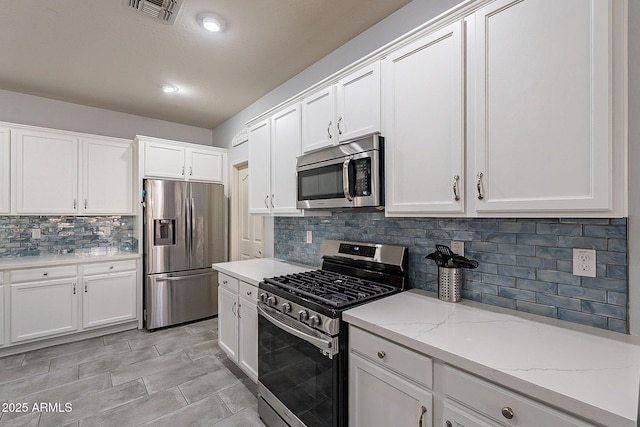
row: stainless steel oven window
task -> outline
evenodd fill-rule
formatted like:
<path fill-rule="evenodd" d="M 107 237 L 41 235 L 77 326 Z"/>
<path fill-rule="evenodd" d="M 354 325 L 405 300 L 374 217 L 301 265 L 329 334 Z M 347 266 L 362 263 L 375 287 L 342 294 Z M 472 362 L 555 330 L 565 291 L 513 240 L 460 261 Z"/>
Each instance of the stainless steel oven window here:
<path fill-rule="evenodd" d="M 258 329 L 259 387 L 265 387 L 271 395 L 261 397 L 273 408 L 285 407 L 291 414 L 281 414 L 282 417 L 291 419 L 291 415 L 303 425 L 322 427 L 338 427 L 338 400 L 340 396 L 338 375 L 340 357 L 328 357 L 326 343 L 310 342 L 299 334 L 295 335 L 267 319 L 270 315 L 259 309 Z M 268 402 L 274 398 L 278 401 Z"/>

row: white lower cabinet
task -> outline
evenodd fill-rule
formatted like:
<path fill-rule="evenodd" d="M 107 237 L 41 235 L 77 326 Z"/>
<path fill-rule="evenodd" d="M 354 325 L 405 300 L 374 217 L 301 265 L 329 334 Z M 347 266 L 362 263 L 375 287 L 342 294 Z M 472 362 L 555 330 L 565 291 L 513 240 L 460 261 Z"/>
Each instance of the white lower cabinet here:
<path fill-rule="evenodd" d="M 118 323 L 135 319 L 137 311 L 137 288 L 136 284 L 137 280 L 136 261 L 126 261 L 117 263 L 103 263 L 84 266 L 83 287 L 83 328 L 90 328 Z"/>
<path fill-rule="evenodd" d="M 27 340 L 42 338 L 78 330 L 78 299 L 77 279 L 75 272 L 71 277 L 56 279 L 48 279 L 12 284 L 10 293 L 11 303 L 11 342 L 16 343 Z"/>
<path fill-rule="evenodd" d="M 410 426 L 415 425 L 425 427 L 431 426 L 433 418 L 431 384 L 431 359 L 413 351 L 356 328 L 350 328 L 349 380 L 349 423 L 350 427 L 397 426 Z"/>
<path fill-rule="evenodd" d="M 219 345 L 231 360 L 239 366 L 253 381 L 257 381 L 258 373 L 257 338 L 257 287 L 222 273 L 219 273 L 218 304 L 218 341 Z"/>
<path fill-rule="evenodd" d="M 475 413 L 473 413 L 469 410 L 447 400 L 445 400 L 443 407 L 443 411 L 442 415 L 443 419 L 442 427 L 491 427 L 496 425 L 489 420 L 482 417 Z"/>
<path fill-rule="evenodd" d="M 0 345 L 7 347 L 28 342 L 33 348 L 33 343 L 44 339 L 62 336 L 72 335 L 77 332 L 86 331 L 129 323 L 133 324 L 138 318 L 138 260 L 132 259 L 88 264 L 74 264 L 18 269 L 5 272 L 0 271 L 0 305 L 4 314 L 0 317 Z"/>
<path fill-rule="evenodd" d="M 596 427 L 594 424 L 466 372 L 446 363 L 355 327 L 351 326 L 349 330 L 349 423 L 350 427 L 401 426 L 431 426 L 433 422 L 442 427 L 474 427 L 513 426 Z"/>

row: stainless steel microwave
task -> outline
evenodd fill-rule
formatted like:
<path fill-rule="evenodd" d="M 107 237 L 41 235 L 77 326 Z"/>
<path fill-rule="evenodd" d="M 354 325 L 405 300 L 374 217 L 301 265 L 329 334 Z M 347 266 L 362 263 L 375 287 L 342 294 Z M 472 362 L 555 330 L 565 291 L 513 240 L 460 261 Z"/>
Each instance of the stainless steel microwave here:
<path fill-rule="evenodd" d="M 306 209 L 317 209 L 371 207 L 382 208 L 384 204 L 384 138 L 377 134 L 373 134 L 363 138 L 302 155 L 297 158 L 297 208 Z"/>

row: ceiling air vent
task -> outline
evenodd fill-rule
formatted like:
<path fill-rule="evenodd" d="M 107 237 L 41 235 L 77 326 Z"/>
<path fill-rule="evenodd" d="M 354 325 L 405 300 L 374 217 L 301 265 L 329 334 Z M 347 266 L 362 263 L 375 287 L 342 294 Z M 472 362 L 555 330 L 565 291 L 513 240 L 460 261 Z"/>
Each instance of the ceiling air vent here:
<path fill-rule="evenodd" d="M 182 3 L 182 0 L 124 0 L 124 6 L 150 17 L 161 21 L 165 23 L 172 24 L 174 23 L 180 7 Z"/>

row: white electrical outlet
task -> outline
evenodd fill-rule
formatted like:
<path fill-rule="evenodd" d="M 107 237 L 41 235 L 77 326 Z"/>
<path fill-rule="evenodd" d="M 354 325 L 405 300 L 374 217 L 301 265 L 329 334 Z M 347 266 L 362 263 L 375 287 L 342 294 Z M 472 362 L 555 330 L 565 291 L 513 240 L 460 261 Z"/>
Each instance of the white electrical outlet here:
<path fill-rule="evenodd" d="M 33 228 L 32 230 L 31 228 L 32 239 L 40 239 L 41 237 L 41 229 L 37 228 Z"/>
<path fill-rule="evenodd" d="M 574 275 L 590 277 L 596 277 L 596 251 L 591 249 L 577 249 L 573 248 L 573 273 Z"/>
<path fill-rule="evenodd" d="M 464 242 L 460 241 L 451 241 L 451 250 L 456 254 L 462 256 L 464 256 Z"/>
<path fill-rule="evenodd" d="M 312 231 L 310 230 L 309 229 L 306 233 L 306 243 L 312 243 Z"/>

